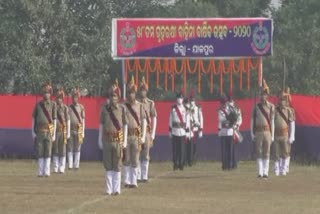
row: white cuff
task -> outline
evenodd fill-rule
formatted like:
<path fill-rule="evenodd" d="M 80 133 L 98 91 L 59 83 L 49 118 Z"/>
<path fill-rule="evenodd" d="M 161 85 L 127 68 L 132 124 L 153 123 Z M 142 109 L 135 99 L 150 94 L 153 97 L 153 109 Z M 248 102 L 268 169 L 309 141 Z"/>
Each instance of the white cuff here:
<path fill-rule="evenodd" d="M 156 130 L 157 122 L 157 117 L 153 117 L 152 122 L 152 136 L 151 134 L 152 139 L 155 139 Z"/>
<path fill-rule="evenodd" d="M 143 119 L 142 124 L 142 139 L 141 140 L 143 145 L 145 143 L 146 133 L 147 124 L 146 119 Z"/>
<path fill-rule="evenodd" d="M 53 141 L 55 141 L 56 137 L 56 133 L 57 121 L 55 120 L 53 120 L 54 130 L 53 129 L 53 134 L 52 138 L 53 136 Z"/>
<path fill-rule="evenodd" d="M 69 119 L 67 122 L 67 137 L 69 140 L 71 133 L 71 123 Z"/>
<path fill-rule="evenodd" d="M 253 119 L 251 119 L 250 129 L 251 133 L 251 139 L 253 140 L 255 136 L 254 135 L 254 130 L 253 123 Z"/>
<path fill-rule="evenodd" d="M 128 125 L 124 125 L 123 128 L 123 134 L 124 138 L 123 147 L 126 148 L 127 147 L 127 143 L 128 131 Z"/>
<path fill-rule="evenodd" d="M 82 123 L 83 129 L 82 136 L 84 139 L 85 135 L 85 119 L 83 119 Z"/>
<path fill-rule="evenodd" d="M 272 141 L 274 141 L 274 137 L 275 127 L 274 120 L 271 120 L 271 131 Z"/>
<path fill-rule="evenodd" d="M 290 124 L 290 135 L 289 140 L 290 138 L 291 144 L 295 139 L 295 121 L 291 121 Z"/>

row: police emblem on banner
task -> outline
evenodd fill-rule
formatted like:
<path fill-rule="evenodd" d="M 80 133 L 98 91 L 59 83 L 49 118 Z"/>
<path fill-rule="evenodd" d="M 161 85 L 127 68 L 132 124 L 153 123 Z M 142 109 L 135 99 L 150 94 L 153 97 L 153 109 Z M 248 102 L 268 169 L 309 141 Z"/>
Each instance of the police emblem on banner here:
<path fill-rule="evenodd" d="M 136 34 L 133 28 L 134 27 L 131 27 L 129 22 L 127 22 L 125 27 L 121 30 L 120 35 L 120 43 L 122 51 L 124 55 L 130 55 L 134 53 L 135 52 L 136 38 Z"/>
<path fill-rule="evenodd" d="M 267 53 L 270 49 L 271 47 L 269 31 L 268 31 L 267 27 L 263 26 L 263 22 L 261 20 L 259 23 L 259 26 L 256 26 L 253 31 L 252 40 L 251 46 L 254 52 L 259 55 L 263 55 Z"/>

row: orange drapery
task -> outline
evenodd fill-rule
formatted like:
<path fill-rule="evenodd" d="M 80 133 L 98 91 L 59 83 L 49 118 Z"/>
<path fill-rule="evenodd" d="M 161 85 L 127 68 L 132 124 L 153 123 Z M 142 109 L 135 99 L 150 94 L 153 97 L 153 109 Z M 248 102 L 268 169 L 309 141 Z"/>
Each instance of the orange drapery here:
<path fill-rule="evenodd" d="M 126 81 L 130 72 L 135 76 L 135 81 L 139 82 L 139 73 L 144 73 L 147 85 L 149 82 L 150 73 L 156 73 L 156 85 L 158 89 L 162 84 L 167 92 L 169 86 L 173 92 L 175 89 L 175 75 L 183 75 L 183 88 L 185 92 L 187 88 L 187 75 L 198 75 L 197 88 L 198 93 L 201 93 L 202 87 L 201 85 L 202 81 L 202 76 L 207 76 L 210 84 L 210 92 L 214 93 L 214 80 L 215 76 L 219 76 L 220 94 L 224 93 L 223 92 L 224 77 L 228 74 L 230 81 L 229 89 L 231 92 L 234 88 L 233 84 L 234 80 L 234 75 L 239 75 L 239 89 L 243 91 L 243 81 L 244 79 L 243 74 L 246 78 L 246 89 L 250 91 L 250 79 L 252 71 L 258 71 L 258 80 L 261 78 L 262 72 L 260 68 L 261 58 L 243 58 L 235 60 L 235 59 L 226 60 L 220 59 L 221 60 L 211 59 L 206 63 L 201 59 L 196 59 L 191 63 L 191 59 L 184 59 L 180 61 L 180 66 L 178 66 L 176 59 L 172 58 L 158 59 L 146 59 L 137 59 L 131 60 L 127 59 L 125 63 L 125 67 Z M 164 83 L 160 83 L 160 75 L 164 75 Z M 169 76 L 171 79 L 171 87 L 168 83 Z M 144 60 L 144 65 L 141 61 Z"/>

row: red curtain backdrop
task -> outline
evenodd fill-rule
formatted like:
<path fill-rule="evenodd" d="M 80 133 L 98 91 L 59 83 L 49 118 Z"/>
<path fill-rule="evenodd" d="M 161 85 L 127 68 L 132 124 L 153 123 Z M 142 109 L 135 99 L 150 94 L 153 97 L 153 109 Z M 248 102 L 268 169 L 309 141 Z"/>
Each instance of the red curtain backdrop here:
<path fill-rule="evenodd" d="M 27 129 L 31 128 L 32 111 L 36 102 L 40 101 L 42 97 L 30 96 L 0 96 L 0 101 L 1 105 L 0 110 L 0 128 L 21 129 Z M 292 104 L 296 111 L 297 125 L 304 126 L 320 126 L 320 97 L 294 95 L 292 98 Z M 94 98 L 81 98 L 80 101 L 85 107 L 86 113 L 86 127 L 89 129 L 98 129 L 99 123 L 99 117 L 101 106 L 105 101 L 106 98 L 96 97 Z M 219 106 L 219 101 L 214 101 L 198 102 L 202 107 L 204 115 L 204 132 L 208 134 L 215 134 L 217 131 L 217 110 Z M 169 112 L 171 107 L 174 102 L 162 101 L 158 101 L 156 104 L 158 115 L 158 120 L 157 135 L 164 135 L 168 133 L 168 126 Z M 241 128 L 243 130 L 248 130 L 250 127 L 250 118 L 255 99 L 244 99 L 242 100 L 237 100 L 237 103 L 241 108 L 243 116 L 243 124 Z M 72 99 L 66 97 L 65 103 L 70 104 Z M 273 97 L 269 100 L 275 104 L 278 100 Z"/>

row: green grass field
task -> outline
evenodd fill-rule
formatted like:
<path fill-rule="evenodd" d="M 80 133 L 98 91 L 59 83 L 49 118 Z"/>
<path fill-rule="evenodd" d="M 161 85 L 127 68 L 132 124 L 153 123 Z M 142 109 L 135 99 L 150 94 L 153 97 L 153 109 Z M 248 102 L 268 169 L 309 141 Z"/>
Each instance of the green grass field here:
<path fill-rule="evenodd" d="M 183 213 L 238 214 L 287 214 L 320 214 L 320 171 L 318 167 L 312 167 L 292 166 L 290 175 L 286 177 L 276 177 L 272 175 L 268 180 L 257 179 L 255 173 L 255 162 L 243 162 L 235 172 L 221 172 L 219 163 L 201 162 L 195 166 L 182 172 L 172 172 L 170 163 L 151 163 L 151 181 L 147 184 L 140 184 L 138 189 L 132 190 L 122 189 L 122 194 L 116 197 L 106 196 L 104 192 L 105 185 L 104 178 L 104 171 L 101 163 L 95 162 L 82 163 L 80 171 L 69 171 L 64 175 L 57 175 L 53 174 L 48 178 L 37 178 L 37 165 L 35 161 L 29 160 L 0 160 L 0 213 L 33 213 L 103 213 L 107 214 L 120 213 L 150 214 L 154 213 L 169 214 Z"/>

